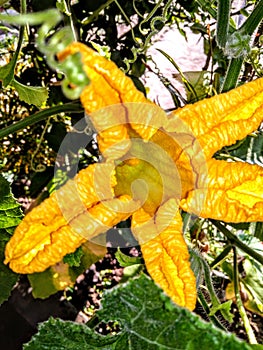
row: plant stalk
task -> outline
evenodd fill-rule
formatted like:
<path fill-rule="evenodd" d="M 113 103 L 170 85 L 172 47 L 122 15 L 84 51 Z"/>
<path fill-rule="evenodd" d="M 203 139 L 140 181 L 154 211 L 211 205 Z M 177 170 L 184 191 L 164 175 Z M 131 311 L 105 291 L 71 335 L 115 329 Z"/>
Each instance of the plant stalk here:
<path fill-rule="evenodd" d="M 263 0 L 260 0 L 257 4 L 254 9 L 246 20 L 243 24 L 239 29 L 239 31 L 243 33 L 251 36 L 257 28 L 262 21 L 263 13 Z"/>
<path fill-rule="evenodd" d="M 245 58 L 232 58 L 229 63 L 226 75 L 221 89 L 221 93 L 224 92 L 226 92 L 236 87 L 237 83 L 240 73 L 244 59 Z"/>
<path fill-rule="evenodd" d="M 233 245 L 240 249 L 249 255 L 261 264 L 263 265 L 263 256 L 252 249 L 241 241 L 230 231 L 223 225 L 217 221 L 215 220 L 211 220 L 210 218 L 210 220 L 214 226 L 220 230 L 228 239 L 231 243 Z"/>
<path fill-rule="evenodd" d="M 217 43 L 220 48 L 224 48 L 226 44 L 228 36 L 230 17 L 231 5 L 231 1 L 229 0 L 218 0 L 217 18 L 216 35 L 216 39 Z"/>
<path fill-rule="evenodd" d="M 6 127 L 1 130 L 0 131 L 0 139 L 16 132 L 36 123 L 44 120 L 51 116 L 53 116 L 62 113 L 79 113 L 83 112 L 83 107 L 78 103 L 66 103 L 68 104 L 60 105 L 42 110 L 11 125 Z"/>
<path fill-rule="evenodd" d="M 233 279 L 235 296 L 236 300 L 236 304 L 241 317 L 243 322 L 244 327 L 246 331 L 248 338 L 250 344 L 258 344 L 255 335 L 251 326 L 244 307 L 242 301 L 239 289 L 240 288 L 239 281 L 239 274 L 238 269 L 237 254 L 236 247 L 234 246 L 232 247 L 233 251 Z"/>
<path fill-rule="evenodd" d="M 200 292 L 199 290 L 198 295 L 198 299 L 199 301 L 206 313 L 208 318 L 209 318 L 214 325 L 215 326 L 222 330 L 226 331 L 226 329 L 220 322 L 215 315 L 209 315 L 210 311 L 209 305 L 208 305 L 206 300 L 201 290 Z"/>

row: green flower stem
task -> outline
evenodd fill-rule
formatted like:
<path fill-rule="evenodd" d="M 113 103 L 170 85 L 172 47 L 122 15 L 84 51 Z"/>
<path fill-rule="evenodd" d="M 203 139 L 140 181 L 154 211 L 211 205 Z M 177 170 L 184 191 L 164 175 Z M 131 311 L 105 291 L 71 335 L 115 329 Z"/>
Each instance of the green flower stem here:
<path fill-rule="evenodd" d="M 206 300 L 201 290 L 200 292 L 199 290 L 198 295 L 198 300 L 202 306 L 206 313 L 209 318 L 214 325 L 215 326 L 222 330 L 226 331 L 226 329 L 220 322 L 215 315 L 209 315 L 210 311 L 209 305 L 208 305 Z"/>
<path fill-rule="evenodd" d="M 211 1 L 207 0 L 196 0 L 196 1 L 203 10 L 204 11 L 210 14 L 211 17 L 216 20 L 217 18 L 217 12 L 211 5 Z M 229 27 L 229 33 L 230 33 L 234 32 L 235 28 L 230 24 Z M 222 0 L 223 3 L 224 0 Z"/>
<path fill-rule="evenodd" d="M 253 10 L 250 15 L 239 29 L 239 31 L 243 33 L 251 36 L 257 28 L 261 22 L 262 21 L 263 13 L 263 0 L 260 0 Z"/>
<path fill-rule="evenodd" d="M 82 25 L 86 25 L 93 22 L 98 16 L 100 12 L 104 10 L 106 8 L 112 3 L 116 1 L 114 0 L 109 0 L 104 3 L 95 11 L 86 19 L 82 21 Z"/>
<path fill-rule="evenodd" d="M 18 57 L 22 46 L 24 35 L 25 26 L 24 25 L 20 27 L 19 31 L 19 35 L 17 47 L 16 51 L 14 55 L 15 59 L 14 60 L 14 68 L 15 68 Z M 21 14 L 26 14 L 27 7 L 26 2 L 26 0 L 21 0 L 21 7 L 20 5 L 21 10 Z"/>
<path fill-rule="evenodd" d="M 211 279 L 211 272 L 209 267 L 206 261 L 202 260 L 202 264 L 204 276 L 206 286 L 209 292 L 212 304 L 213 307 L 217 307 L 221 304 L 220 301 L 217 296 L 214 289 L 213 283 Z"/>
<path fill-rule="evenodd" d="M 226 75 L 221 89 L 221 92 L 226 92 L 236 87 L 238 79 L 242 66 L 244 59 L 242 58 L 232 58 L 229 63 Z"/>
<path fill-rule="evenodd" d="M 78 103 L 67 103 L 69 104 L 60 105 L 42 110 L 32 115 L 21 120 L 16 123 L 6 127 L 1 130 L 0 131 L 0 139 L 25 128 L 36 123 L 46 119 L 51 116 L 56 115 L 62 113 L 79 113 L 83 112 L 83 107 Z"/>
<path fill-rule="evenodd" d="M 263 15 L 263 0 L 260 0 L 242 26 L 237 30 L 241 35 L 243 34 L 251 37 L 261 22 Z M 230 90 L 236 86 L 240 73 L 244 59 L 245 58 L 240 57 L 236 58 L 232 58 L 229 63 L 225 79 L 222 87 L 221 92 L 225 92 Z"/>
<path fill-rule="evenodd" d="M 74 37 L 74 41 L 78 41 L 79 39 L 79 38 L 75 25 L 72 11 L 71 6 L 71 1 L 69 0 L 66 1 L 67 10 L 69 13 L 69 25 L 71 29 L 73 37 Z"/>
<path fill-rule="evenodd" d="M 252 249 L 245 244 L 241 241 L 230 231 L 223 225 L 217 221 L 213 220 L 210 220 L 215 227 L 217 228 L 227 237 L 231 244 L 235 246 L 243 251 L 249 255 L 257 261 L 263 265 L 263 256 Z"/>
<path fill-rule="evenodd" d="M 10 84 L 14 77 L 15 68 L 17 63 L 18 58 L 21 50 L 24 38 L 24 35 L 25 27 L 23 24 L 21 27 L 20 25 L 19 32 L 18 41 L 16 50 L 10 62 L 10 65 L 8 77 L 7 79 L 3 80 L 3 85 L 6 86 Z M 26 12 L 26 0 L 21 0 L 21 4 L 20 8 L 21 14 L 25 14 Z"/>
<path fill-rule="evenodd" d="M 231 2 L 230 0 L 219 0 L 218 2 L 217 17 L 216 38 L 217 43 L 219 47 L 224 48 L 226 44 L 228 36 L 229 24 L 230 20 Z"/>
<path fill-rule="evenodd" d="M 251 326 L 244 307 L 242 301 L 239 289 L 239 274 L 238 270 L 237 253 L 236 248 L 237 247 L 233 246 L 233 261 L 234 265 L 233 270 L 233 279 L 235 296 L 236 300 L 236 304 L 238 308 L 241 317 L 244 325 L 244 327 L 248 336 L 249 342 L 251 344 L 257 344 L 257 341 L 252 328 Z"/>
<path fill-rule="evenodd" d="M 210 268 L 216 267 L 219 264 L 224 260 L 225 260 L 228 255 L 232 249 L 232 247 L 229 243 L 224 249 L 214 260 L 210 265 Z"/>

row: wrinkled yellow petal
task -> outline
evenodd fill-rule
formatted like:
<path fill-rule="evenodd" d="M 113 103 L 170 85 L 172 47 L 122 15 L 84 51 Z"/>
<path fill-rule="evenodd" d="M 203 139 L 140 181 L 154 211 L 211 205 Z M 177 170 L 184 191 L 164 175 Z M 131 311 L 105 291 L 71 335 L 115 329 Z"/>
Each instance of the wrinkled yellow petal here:
<path fill-rule="evenodd" d="M 190 212 L 205 218 L 210 218 L 227 222 L 246 222 L 261 221 L 263 217 L 263 168 L 258 166 L 240 162 L 229 162 L 212 159 L 207 163 L 208 169 L 208 176 L 201 176 L 195 190 L 191 191 L 187 197 L 181 201 L 180 205 L 183 210 Z"/>
<path fill-rule="evenodd" d="M 232 145 L 238 140 L 242 139 L 250 133 L 257 129 L 263 119 L 263 78 L 260 78 L 230 91 L 195 103 L 176 110 L 170 114 L 168 123 L 165 128 L 168 132 L 175 132 L 180 133 L 188 132 L 187 127 L 191 128 L 191 133 L 195 136 L 196 140 L 202 148 L 205 155 L 208 158 L 212 157 L 215 152 L 219 150 L 224 146 Z M 192 147 L 194 150 L 195 146 L 193 143 Z M 185 123 L 180 123 L 181 120 Z"/>
<path fill-rule="evenodd" d="M 82 61 L 84 65 L 84 70 L 92 82 L 84 89 L 81 95 L 81 101 L 86 111 L 90 116 L 95 128 L 100 134 L 98 139 L 101 152 L 104 153 L 109 147 L 113 148 L 104 155 L 107 159 L 109 155 L 114 159 L 118 158 L 114 154 L 114 145 L 121 143 L 121 147 L 126 147 L 125 150 L 129 149 L 129 134 L 128 130 L 130 125 L 136 133 L 145 139 L 149 139 L 156 131 L 160 127 L 166 122 L 166 116 L 164 111 L 156 105 L 149 101 L 134 85 L 131 79 L 126 76 L 113 62 L 99 55 L 97 52 L 81 43 L 75 42 L 70 45 L 62 52 L 58 54 L 59 60 L 63 60 L 68 56 L 80 52 L 82 56 Z"/>
<path fill-rule="evenodd" d="M 190 267 L 188 250 L 182 234 L 182 220 L 178 208 L 178 202 L 173 198 L 160 207 L 154 219 L 142 209 L 133 214 L 132 219 L 132 230 L 141 244 L 141 248 L 147 269 L 149 273 L 156 283 L 170 296 L 173 301 L 179 305 L 187 308 L 193 311 L 196 301 L 196 288 L 194 275 Z"/>
<path fill-rule="evenodd" d="M 170 176 L 170 181 L 171 185 L 170 190 L 171 196 L 176 192 L 171 190 L 172 186 L 178 190 L 178 193 L 180 190 L 180 196 L 175 198 L 183 197 L 193 188 L 196 180 L 197 173 L 201 172 L 200 170 L 199 162 L 196 167 L 195 160 L 187 150 L 190 143 L 191 145 L 191 140 L 187 137 L 177 134 L 167 133 L 164 129 L 159 129 L 152 137 L 150 141 L 160 147 L 165 155 L 164 157 L 160 151 L 158 155 L 160 166 L 163 169 L 162 172 L 167 172 Z M 168 159 L 171 158 L 178 172 L 177 177 L 172 171 L 172 167 L 168 165 L 168 161 L 166 165 L 165 159 Z M 204 162 L 204 160 L 200 154 L 199 160 L 200 158 L 202 165 Z M 156 153 L 151 157 L 156 157 Z M 201 169 L 205 171 L 205 168 Z"/>
<path fill-rule="evenodd" d="M 133 211 L 137 209 L 137 204 L 129 199 L 131 198 L 123 195 L 120 200 L 115 198 L 114 199 L 112 187 L 116 182 L 113 170 L 113 164 L 94 164 L 83 170 L 78 173 L 73 180 L 69 180 L 66 184 L 26 215 L 7 244 L 5 254 L 5 263 L 10 263 L 10 267 L 15 271 L 21 273 L 29 273 L 42 271 L 61 260 L 64 255 L 73 251 L 86 240 L 98 234 L 107 230 L 120 221 L 128 218 Z"/>
<path fill-rule="evenodd" d="M 45 232 L 40 231 L 38 226 L 26 216 L 25 219 L 30 226 L 29 231 L 23 232 L 19 224 L 13 236 L 7 244 L 5 254 L 6 255 L 5 264 L 9 263 L 10 268 L 17 273 L 27 273 L 40 272 L 60 261 L 64 255 L 74 252 L 79 246 L 87 240 L 107 230 L 119 222 L 127 219 L 137 207 L 136 203 L 131 202 L 129 197 L 125 196 L 108 200 L 95 205 L 85 212 L 81 213 L 70 222 L 59 227 L 50 221 L 48 228 Z M 49 210 L 50 203 L 47 198 L 45 202 L 46 209 Z"/>
<path fill-rule="evenodd" d="M 117 67 L 115 63 L 98 54 L 98 53 L 89 47 L 79 42 L 74 42 L 68 46 L 65 50 L 57 54 L 59 60 L 63 61 L 68 56 L 77 53 L 81 53 L 85 71 L 87 75 L 91 80 L 91 84 L 87 86 L 81 97 L 84 107 L 88 114 L 110 105 L 129 102 L 146 102 L 147 100 L 142 93 L 137 90 L 130 78 L 126 77 L 124 73 Z"/>

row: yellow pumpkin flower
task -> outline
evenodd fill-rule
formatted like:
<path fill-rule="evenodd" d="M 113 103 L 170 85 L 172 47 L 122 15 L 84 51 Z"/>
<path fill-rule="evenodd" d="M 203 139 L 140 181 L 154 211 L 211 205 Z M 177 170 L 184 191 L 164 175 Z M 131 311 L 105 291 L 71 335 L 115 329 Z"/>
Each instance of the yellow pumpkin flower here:
<path fill-rule="evenodd" d="M 263 98 L 263 79 L 258 79 L 231 91 L 176 110 L 167 116 L 161 108 L 146 99 L 144 95 L 136 89 L 131 80 L 111 62 L 81 43 L 74 43 L 57 55 L 60 61 L 69 55 L 80 52 L 85 70 L 91 81 L 81 94 L 81 101 L 98 133 L 98 145 L 103 157 L 103 163 L 94 164 L 79 172 L 76 176 L 29 213 L 25 217 L 6 246 L 6 262 L 15 271 L 21 273 L 39 272 L 60 261 L 65 254 L 72 252 L 84 242 L 107 230 L 121 221 L 131 217 L 132 221 L 131 227 L 134 235 L 140 244 L 147 270 L 158 285 L 178 304 L 191 310 L 195 308 L 196 298 L 195 278 L 190 266 L 188 249 L 183 237 L 180 209 L 208 218 L 230 222 L 246 222 L 262 220 L 263 214 L 263 168 L 240 162 L 219 161 L 212 158 L 215 152 L 223 147 L 243 138 L 258 127 L 262 120 Z"/>

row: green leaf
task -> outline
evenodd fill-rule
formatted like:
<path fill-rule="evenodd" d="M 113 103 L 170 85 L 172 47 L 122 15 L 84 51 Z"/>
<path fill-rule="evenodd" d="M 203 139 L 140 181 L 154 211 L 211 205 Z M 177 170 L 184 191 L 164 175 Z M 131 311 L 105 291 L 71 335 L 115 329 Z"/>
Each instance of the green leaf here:
<path fill-rule="evenodd" d="M 16 63 L 16 58 L 17 57 L 13 56 L 9 63 L 1 67 L 0 68 L 0 81 L 2 81 L 4 87 L 7 87 L 12 81 L 14 77 L 14 71 Z"/>
<path fill-rule="evenodd" d="M 184 73 L 179 66 L 173 59 L 172 57 L 162 50 L 160 49 L 156 49 L 163 55 L 167 58 L 167 59 L 174 67 L 178 72 L 184 84 L 186 89 L 193 94 L 194 98 L 194 101 L 197 101 L 198 99 L 198 97 L 196 95 L 195 90 L 191 84 L 188 80 Z"/>
<path fill-rule="evenodd" d="M 132 265 L 124 267 L 123 271 L 123 275 L 121 279 L 122 284 L 123 283 L 127 281 L 131 278 L 135 277 L 135 276 L 140 274 L 143 269 L 144 266 L 141 264 L 136 264 Z"/>
<path fill-rule="evenodd" d="M 19 204 L 15 200 L 12 195 L 10 190 L 10 186 L 7 180 L 0 174 L 0 262 L 0 304 L 8 298 L 12 289 L 18 278 L 18 275 L 11 271 L 7 266 L 3 264 L 4 258 L 5 245 L 10 238 L 15 228 L 19 223 L 21 221 L 22 215 Z"/>
<path fill-rule="evenodd" d="M 261 265 L 257 263 L 252 259 L 247 258 L 243 263 L 243 266 L 246 273 L 246 276 L 241 281 L 245 284 L 246 290 L 247 288 L 251 295 L 250 299 L 254 300 L 253 301 L 256 305 L 261 314 L 263 313 L 263 280 L 262 282 L 263 269 Z"/>
<path fill-rule="evenodd" d="M 20 83 L 14 79 L 12 82 L 12 84 L 17 91 L 19 95 L 20 100 L 21 100 L 31 105 L 34 105 L 38 107 L 41 107 L 43 103 L 45 103 L 48 97 L 48 89 L 44 87 L 32 86 L 28 86 Z"/>
<path fill-rule="evenodd" d="M 174 75 L 175 79 L 176 78 L 183 83 L 184 83 L 186 93 L 187 101 L 192 103 L 202 99 L 207 96 L 209 89 L 210 82 L 211 78 L 211 73 L 207 71 L 186 71 L 188 72 L 183 72 L 184 76 L 187 80 L 187 81 L 180 76 L 180 74 Z M 189 83 L 191 87 L 189 90 Z"/>
<path fill-rule="evenodd" d="M 82 247 L 80 247 L 73 253 L 68 254 L 63 258 L 63 262 L 68 264 L 71 267 L 79 267 L 81 263 L 81 259 L 84 253 L 83 252 Z"/>
<path fill-rule="evenodd" d="M 102 303 L 102 310 L 99 311 L 99 316 L 106 322 L 112 319 L 118 320 L 124 327 L 126 334 L 127 343 L 132 344 L 131 349 L 209 349 L 210 347 L 214 350 L 219 349 L 246 349 L 246 345 L 242 346 L 234 337 L 223 333 L 211 325 L 200 320 L 197 316 L 185 309 L 175 305 L 171 310 L 167 310 L 160 295 L 160 289 L 156 287 L 153 281 L 142 275 L 141 277 L 130 282 L 128 286 L 123 286 L 109 294 Z M 118 307 L 113 310 L 114 304 L 118 303 Z"/>
<path fill-rule="evenodd" d="M 97 313 L 98 320 L 105 322 L 116 320 L 120 324 L 121 330 L 116 336 L 102 336 L 85 325 L 51 319 L 40 326 L 39 331 L 28 344 L 24 346 L 24 350 L 42 350 L 46 349 L 59 350 L 71 349 L 78 350 L 94 349 L 111 350 L 122 350 L 126 349 L 133 350 L 195 350 L 203 349 L 224 350 L 247 350 L 251 349 L 250 345 L 237 339 L 234 335 L 223 332 L 212 325 L 203 321 L 191 312 L 172 303 L 155 284 L 149 277 L 142 275 L 105 293 L 102 302 L 102 308 Z"/>
<path fill-rule="evenodd" d="M 229 300 L 225 302 L 215 306 L 212 306 L 210 310 L 209 316 L 211 316 L 215 315 L 217 311 L 221 311 L 224 310 L 227 315 L 230 315 L 230 317 L 229 321 L 232 322 L 233 320 L 233 315 L 231 314 L 231 310 L 232 300 Z"/>
<path fill-rule="evenodd" d="M 234 157 L 253 164 L 257 164 L 262 166 L 263 162 L 263 133 L 261 132 L 256 133 L 258 134 L 249 135 L 243 140 L 236 143 L 235 145 L 225 148 L 225 151 L 230 155 Z"/>
<path fill-rule="evenodd" d="M 71 349 L 78 350 L 94 350 L 103 349 L 103 350 L 118 349 L 113 344 L 118 340 L 118 336 L 112 337 L 107 335 L 106 337 L 94 332 L 85 325 L 79 324 L 72 322 L 51 318 L 47 321 L 39 326 L 39 333 L 36 334 L 29 343 L 24 345 L 23 350 L 67 350 Z"/>
<path fill-rule="evenodd" d="M 116 251 L 115 256 L 120 265 L 120 266 L 125 267 L 131 266 L 133 265 L 140 264 L 142 263 L 142 259 L 139 257 L 132 257 L 125 254 L 121 252 L 121 251 L 118 247 L 117 253 Z"/>
<path fill-rule="evenodd" d="M 27 276 L 29 281 L 32 288 L 32 294 L 34 298 L 38 298 L 43 299 L 47 298 L 51 295 L 56 293 L 58 291 L 62 289 L 58 287 L 58 286 L 61 279 L 62 271 L 61 271 L 63 267 L 59 266 L 61 264 L 57 264 L 59 265 L 54 267 L 51 267 L 40 273 L 34 273 Z M 64 271 L 65 274 L 68 275 L 67 272 Z M 56 285 L 55 281 L 59 281 Z M 65 279 L 64 277 L 64 281 L 65 283 Z"/>

